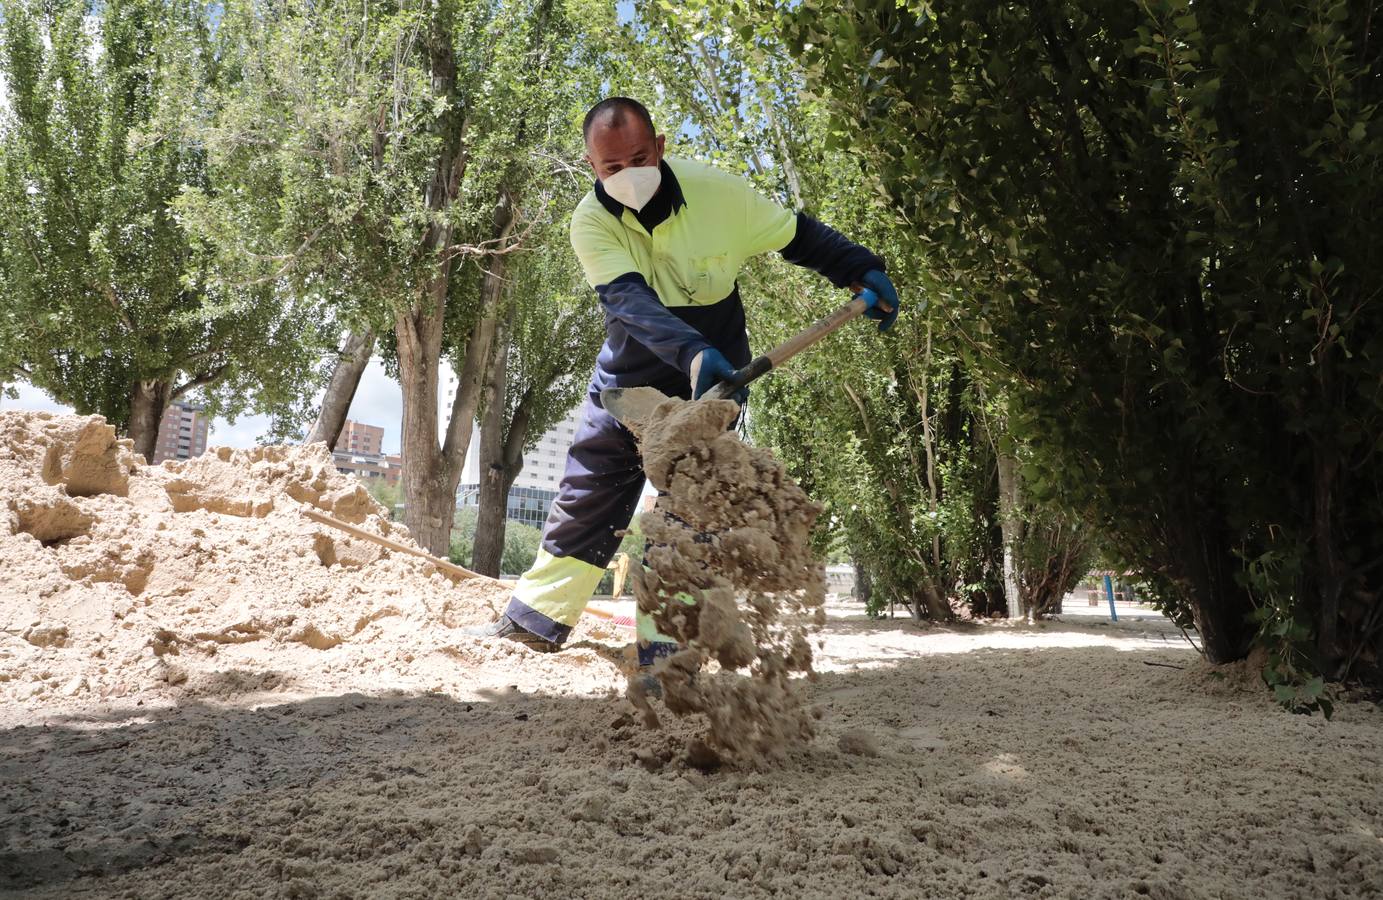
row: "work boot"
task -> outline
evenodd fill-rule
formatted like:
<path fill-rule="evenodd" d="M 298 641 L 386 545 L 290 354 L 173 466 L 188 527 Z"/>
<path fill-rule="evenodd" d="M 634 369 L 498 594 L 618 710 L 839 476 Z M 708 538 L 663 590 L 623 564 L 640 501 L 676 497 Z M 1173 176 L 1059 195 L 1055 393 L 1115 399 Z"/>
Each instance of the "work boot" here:
<path fill-rule="evenodd" d="M 506 615 L 502 615 L 499 619 L 488 625 L 463 629 L 463 633 L 474 637 L 503 638 L 517 642 L 539 652 L 550 653 L 561 651 L 562 647 L 560 643 L 548 640 L 524 628 Z"/>
<path fill-rule="evenodd" d="M 654 666 L 662 659 L 685 648 L 680 644 L 662 641 L 636 641 L 635 645 L 638 665 L 637 673 L 634 677 L 647 695 L 662 700 L 663 692 L 661 683 L 653 673 Z"/>
<path fill-rule="evenodd" d="M 634 678 L 639 690 L 643 692 L 646 696 L 661 700 L 663 696 L 662 684 L 650 670 L 641 668 Z"/>
<path fill-rule="evenodd" d="M 680 644 L 669 641 L 655 641 L 637 640 L 636 645 L 637 664 L 641 670 L 648 671 L 662 659 L 671 656 L 685 648 Z"/>

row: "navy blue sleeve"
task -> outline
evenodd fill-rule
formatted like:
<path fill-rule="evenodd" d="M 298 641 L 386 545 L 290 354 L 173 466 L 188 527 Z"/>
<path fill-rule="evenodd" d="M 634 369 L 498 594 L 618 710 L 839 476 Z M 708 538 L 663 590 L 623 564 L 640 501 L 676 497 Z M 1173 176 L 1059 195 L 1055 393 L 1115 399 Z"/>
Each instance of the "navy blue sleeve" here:
<path fill-rule="evenodd" d="M 596 290 L 607 317 L 618 321 L 632 337 L 666 363 L 683 372 L 689 372 L 694 356 L 713 345 L 699 331 L 668 311 L 640 273 L 627 273 L 606 284 L 597 285 Z"/>
<path fill-rule="evenodd" d="M 834 286 L 842 288 L 859 281 L 867 271 L 885 269 L 884 261 L 877 255 L 848 239 L 838 232 L 800 211 L 797 215 L 797 229 L 794 239 L 779 252 L 791 263 L 811 269 L 826 277 Z"/>

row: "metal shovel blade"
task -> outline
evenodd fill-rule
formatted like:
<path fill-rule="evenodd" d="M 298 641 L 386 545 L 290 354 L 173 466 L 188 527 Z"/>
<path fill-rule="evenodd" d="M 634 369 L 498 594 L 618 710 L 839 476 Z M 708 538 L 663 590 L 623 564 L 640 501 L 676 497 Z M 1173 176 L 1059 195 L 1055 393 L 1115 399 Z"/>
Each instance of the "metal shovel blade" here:
<path fill-rule="evenodd" d="M 600 392 L 601 404 L 605 410 L 637 435 L 641 434 L 644 425 L 658 406 L 670 398 L 665 394 L 652 387 L 634 387 L 630 388 L 608 388 Z"/>

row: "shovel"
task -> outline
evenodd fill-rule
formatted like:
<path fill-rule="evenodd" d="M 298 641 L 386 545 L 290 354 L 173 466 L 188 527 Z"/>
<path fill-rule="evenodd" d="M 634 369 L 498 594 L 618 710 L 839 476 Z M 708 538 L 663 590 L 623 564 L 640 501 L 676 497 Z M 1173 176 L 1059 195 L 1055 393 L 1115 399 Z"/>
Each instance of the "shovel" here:
<path fill-rule="evenodd" d="M 729 399 L 742 388 L 841 327 L 864 312 L 870 305 L 857 294 L 852 300 L 833 313 L 819 320 L 763 355 L 759 356 L 702 395 L 703 400 Z M 670 398 L 652 387 L 606 388 L 600 392 L 602 407 L 632 431 L 639 434 L 657 406 Z"/>

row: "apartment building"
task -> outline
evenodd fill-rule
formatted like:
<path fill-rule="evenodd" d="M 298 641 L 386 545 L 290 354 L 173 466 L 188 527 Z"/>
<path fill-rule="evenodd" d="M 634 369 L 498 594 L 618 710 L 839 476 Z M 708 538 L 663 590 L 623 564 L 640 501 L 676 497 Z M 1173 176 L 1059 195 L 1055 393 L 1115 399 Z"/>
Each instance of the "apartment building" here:
<path fill-rule="evenodd" d="M 162 418 L 152 463 L 156 464 L 168 460 L 194 458 L 206 451 L 210 420 L 201 405 L 180 401 L 175 401 L 169 405 Z"/>
<path fill-rule="evenodd" d="M 579 423 L 579 406 L 542 436 L 532 450 L 524 455 L 524 466 L 510 490 L 506 507 L 506 518 L 540 528 L 558 491 L 567 453 Z M 473 426 L 472 438 L 458 492 L 458 508 L 478 507 L 479 487 L 479 430 Z"/>
<path fill-rule="evenodd" d="M 339 452 L 365 456 L 381 456 L 384 431 L 382 427 L 356 422 L 348 419 L 344 424 L 341 434 L 334 449 Z"/>

